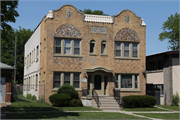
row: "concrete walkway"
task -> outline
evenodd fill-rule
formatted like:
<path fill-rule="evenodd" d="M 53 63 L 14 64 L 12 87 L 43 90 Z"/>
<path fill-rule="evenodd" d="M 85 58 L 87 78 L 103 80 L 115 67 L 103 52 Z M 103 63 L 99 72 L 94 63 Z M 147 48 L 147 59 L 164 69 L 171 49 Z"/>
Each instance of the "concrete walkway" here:
<path fill-rule="evenodd" d="M 44 113 L 48 112 L 49 114 L 49 112 L 53 113 L 54 112 L 54 113 L 61 112 L 109 112 L 107 113 L 112 112 L 121 113 L 129 115 L 131 115 L 144 118 L 145 119 L 158 120 L 162 120 L 164 119 L 160 119 L 148 117 L 140 115 L 133 114 L 136 113 L 180 113 L 179 111 L 171 111 L 173 110 L 167 111 L 130 111 L 116 110 L 109 110 L 97 111 L 33 111 L 19 112 L 5 112 L 3 109 L 1 112 L 1 119 L 6 119 L 6 113 Z M 164 109 L 166 108 L 157 107 L 160 109 Z M 168 108 L 167 110 L 169 110 Z"/>

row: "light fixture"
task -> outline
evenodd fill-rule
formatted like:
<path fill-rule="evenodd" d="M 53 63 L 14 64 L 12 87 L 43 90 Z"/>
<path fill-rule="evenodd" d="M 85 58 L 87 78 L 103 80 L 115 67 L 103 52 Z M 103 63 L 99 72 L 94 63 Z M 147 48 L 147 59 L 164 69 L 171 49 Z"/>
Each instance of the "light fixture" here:
<path fill-rule="evenodd" d="M 84 73 L 84 77 L 86 78 L 86 73 Z"/>

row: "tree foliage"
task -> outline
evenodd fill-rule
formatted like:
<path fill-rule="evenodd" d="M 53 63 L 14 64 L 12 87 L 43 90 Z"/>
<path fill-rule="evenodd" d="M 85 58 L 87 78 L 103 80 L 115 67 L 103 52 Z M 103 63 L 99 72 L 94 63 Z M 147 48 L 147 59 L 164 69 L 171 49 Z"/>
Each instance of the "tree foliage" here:
<path fill-rule="evenodd" d="M 18 1 L 1 1 L 1 30 L 6 29 L 11 29 L 11 26 L 7 24 L 7 22 L 11 22 L 15 23 L 16 19 L 14 18 L 19 16 L 19 15 L 17 11 L 14 9 L 16 9 L 18 5 Z"/>
<path fill-rule="evenodd" d="M 1 47 L 1 62 L 5 63 L 12 66 L 14 65 L 15 48 L 15 36 L 17 36 L 17 42 L 16 60 L 16 69 L 17 67 L 16 75 L 16 79 L 20 84 L 23 79 L 24 67 L 24 46 L 26 42 L 29 38 L 33 32 L 32 30 L 19 27 L 19 30 L 15 29 L 4 29 L 2 32 Z"/>
<path fill-rule="evenodd" d="M 168 46 L 168 49 L 174 50 L 178 50 L 179 48 L 179 14 L 177 13 L 175 13 L 174 17 L 171 13 L 171 15 L 166 22 L 163 23 L 163 28 L 162 26 L 163 32 L 159 34 L 159 40 L 162 41 L 166 40 L 166 39 L 170 40 L 167 42 L 170 43 L 170 46 Z"/>
<path fill-rule="evenodd" d="M 104 14 L 103 11 L 99 10 L 95 10 L 93 11 L 90 9 L 84 9 L 83 11 L 81 10 L 78 11 L 85 13 L 83 14 L 88 14 L 99 15 L 110 16 L 108 14 Z"/>

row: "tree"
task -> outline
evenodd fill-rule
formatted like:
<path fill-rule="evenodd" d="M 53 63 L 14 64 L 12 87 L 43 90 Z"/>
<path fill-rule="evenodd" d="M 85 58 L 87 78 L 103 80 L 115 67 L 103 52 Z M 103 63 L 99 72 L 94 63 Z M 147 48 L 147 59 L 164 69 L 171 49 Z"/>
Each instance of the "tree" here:
<path fill-rule="evenodd" d="M 83 14 L 88 14 L 99 15 L 110 16 L 108 14 L 104 14 L 103 11 L 97 10 L 92 11 L 91 9 L 84 9 L 83 11 L 81 10 L 78 11 L 85 13 Z"/>
<path fill-rule="evenodd" d="M 16 19 L 14 18 L 19 16 L 19 15 L 17 11 L 14 9 L 16 9 L 18 5 L 18 1 L 1 1 L 1 30 L 6 29 L 11 29 L 11 26 L 7 24 L 7 22 L 11 22 L 15 23 Z"/>
<path fill-rule="evenodd" d="M 32 30 L 19 27 L 19 30 L 15 29 L 4 29 L 4 31 L 2 32 L 6 33 L 1 35 L 4 36 L 1 40 L 1 62 L 5 63 L 12 66 L 14 65 L 15 46 L 15 36 L 17 36 L 17 43 L 16 60 L 16 69 L 17 67 L 16 75 L 16 79 L 20 84 L 23 79 L 24 67 L 24 46 L 26 42 L 29 38 L 33 32 Z"/>
<path fill-rule="evenodd" d="M 178 50 L 179 48 L 179 14 L 177 13 L 175 13 L 174 17 L 171 13 L 171 15 L 166 22 L 163 23 L 163 28 L 162 26 L 163 32 L 159 34 L 159 40 L 161 41 L 165 41 L 163 40 L 169 39 L 168 43 L 170 43 L 170 46 L 168 46 L 168 49 L 174 50 Z"/>

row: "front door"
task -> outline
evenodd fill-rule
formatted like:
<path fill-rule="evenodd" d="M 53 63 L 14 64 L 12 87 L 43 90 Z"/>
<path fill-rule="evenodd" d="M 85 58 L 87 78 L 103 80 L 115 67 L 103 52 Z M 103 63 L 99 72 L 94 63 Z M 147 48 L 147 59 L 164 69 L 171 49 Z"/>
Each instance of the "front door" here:
<path fill-rule="evenodd" d="M 102 82 L 103 84 L 101 75 L 95 75 L 94 78 L 94 88 L 98 95 L 104 95 L 104 90 L 102 86 Z"/>
<path fill-rule="evenodd" d="M 4 101 L 5 99 L 5 86 L 6 88 L 5 84 L 6 86 L 5 82 L 5 78 L 3 77 L 1 77 L 1 79 L 0 83 L 1 81 L 0 86 L 0 102 L 6 102 Z"/>

